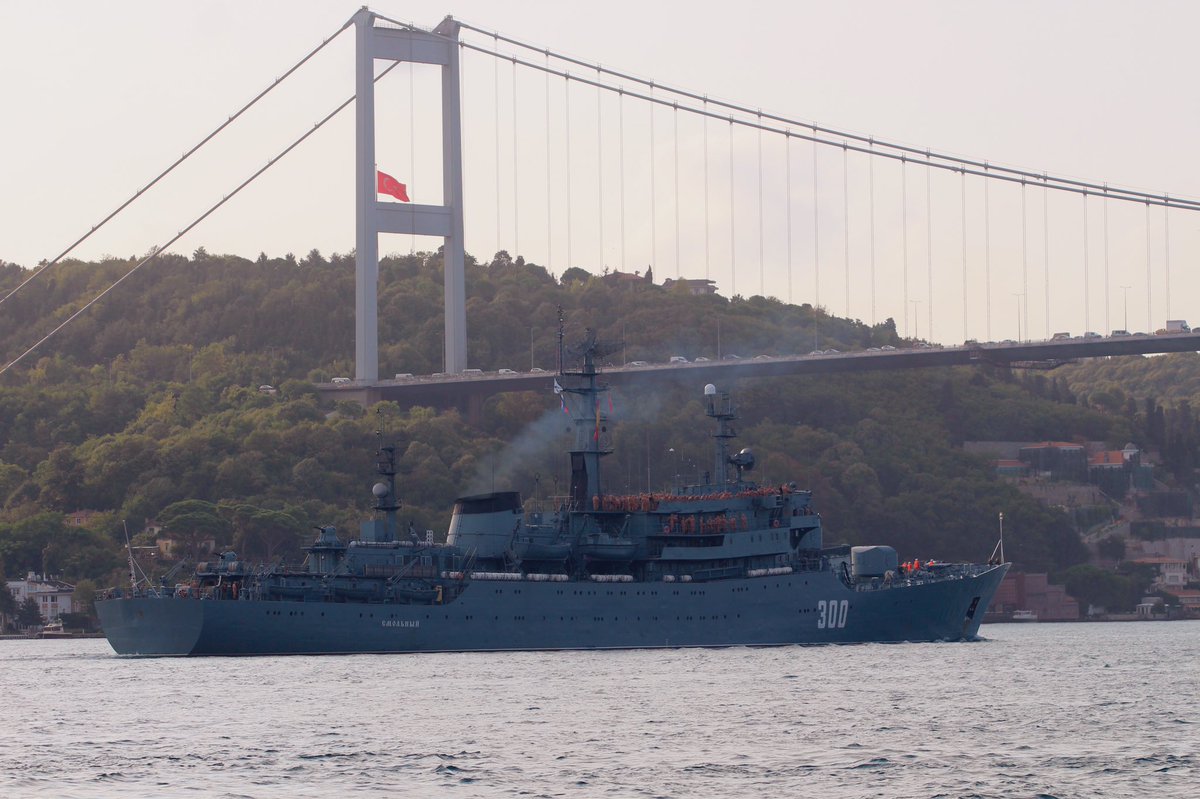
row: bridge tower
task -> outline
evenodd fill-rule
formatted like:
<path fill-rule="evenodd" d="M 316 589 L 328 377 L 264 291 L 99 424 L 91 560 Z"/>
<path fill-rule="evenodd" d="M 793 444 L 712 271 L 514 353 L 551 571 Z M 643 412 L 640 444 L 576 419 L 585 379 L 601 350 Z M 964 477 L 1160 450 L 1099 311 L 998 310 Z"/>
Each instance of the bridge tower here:
<path fill-rule="evenodd" d="M 375 26 L 376 16 L 365 7 L 355 13 L 356 45 L 356 380 L 372 383 L 378 379 L 378 234 L 383 233 L 441 236 L 444 242 L 445 372 L 460 373 L 466 366 L 465 275 L 459 53 L 459 24 L 448 16 L 431 32 Z M 378 203 L 375 152 L 374 63 L 376 59 L 438 65 L 442 68 L 442 147 L 443 205 Z"/>

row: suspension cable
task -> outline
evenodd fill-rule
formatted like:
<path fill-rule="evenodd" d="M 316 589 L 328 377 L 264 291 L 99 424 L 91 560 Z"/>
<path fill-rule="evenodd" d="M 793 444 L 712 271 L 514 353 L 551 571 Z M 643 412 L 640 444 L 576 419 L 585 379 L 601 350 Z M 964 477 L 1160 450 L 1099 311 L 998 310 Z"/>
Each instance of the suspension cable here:
<path fill-rule="evenodd" d="M 618 141 L 619 147 L 618 170 L 619 205 L 620 215 L 621 269 L 627 272 L 626 250 L 625 165 L 624 120 L 624 93 L 618 93 L 618 124 L 619 131 Z"/>
<path fill-rule="evenodd" d="M 1152 307 L 1152 270 L 1151 243 L 1151 212 L 1150 205 L 1146 204 L 1146 218 L 1145 226 L 1146 234 L 1146 284 L 1147 306 L 1147 333 L 1153 333 L 1155 329 L 1153 320 Z"/>
<path fill-rule="evenodd" d="M 0 299 L 0 305 L 21 290 L 24 286 L 46 270 L 55 265 L 131 204 L 173 171 L 181 164 L 230 125 L 249 109 L 312 58 L 354 23 L 351 17 L 337 31 L 323 41 L 300 60 L 217 127 L 200 141 L 188 150 L 144 186 L 137 190 L 133 195 L 72 243 L 54 258 L 35 269 L 28 277 Z"/>
<path fill-rule="evenodd" d="M 564 83 L 564 114 L 565 146 L 565 162 L 567 166 L 565 171 L 566 193 L 566 221 L 567 243 L 567 257 L 566 268 L 570 268 L 574 265 L 572 239 L 572 215 L 571 158 L 571 131 L 570 98 L 570 82 L 568 78 Z"/>
<path fill-rule="evenodd" d="M 1083 223 L 1083 262 L 1084 292 L 1084 311 L 1085 319 L 1084 323 L 1085 331 L 1091 331 L 1090 318 L 1090 299 L 1089 246 L 1088 203 L 1086 194 L 1082 197 Z"/>
<path fill-rule="evenodd" d="M 552 170 L 551 121 L 550 79 L 551 73 L 547 71 L 545 77 L 545 92 L 546 104 L 545 119 L 546 141 L 546 164 L 547 192 L 546 196 L 547 220 L 546 234 L 547 238 L 547 270 L 552 273 L 553 265 L 552 255 L 553 251 L 553 214 L 552 189 L 553 185 Z M 546 58 L 548 65 L 550 56 L 547 52 Z"/>
<path fill-rule="evenodd" d="M 1104 267 L 1105 335 L 1111 335 L 1112 329 L 1110 319 L 1110 277 L 1109 238 L 1108 203 L 1102 203 L 1102 213 L 1104 256 Z"/>
<path fill-rule="evenodd" d="M 842 151 L 843 157 L 842 161 L 843 169 L 843 208 L 844 230 L 844 270 L 845 292 L 845 317 L 850 319 L 850 299 L 851 295 L 850 286 L 850 224 L 848 183 L 848 149 L 844 147 Z"/>
<path fill-rule="evenodd" d="M 515 61 L 512 65 L 512 117 L 513 139 L 513 226 L 514 230 L 513 249 L 514 260 L 520 253 L 519 238 L 519 165 L 519 138 L 518 123 L 519 118 L 518 105 L 517 74 L 517 66 Z"/>
<path fill-rule="evenodd" d="M 731 116 L 729 122 L 729 179 L 730 189 L 729 193 L 730 201 L 730 259 L 731 281 L 731 295 L 736 296 L 736 227 L 735 223 L 736 205 L 736 199 L 734 167 L 734 140 L 735 126 Z"/>
<path fill-rule="evenodd" d="M 1086 190 L 1106 192 L 1107 196 L 1128 201 L 1146 200 L 1172 203 L 1172 207 L 1184 207 L 1200 211 L 1200 200 L 1183 200 L 1166 195 L 1121 188 L 1063 177 L 1052 177 L 1047 173 L 997 165 L 987 162 L 879 140 L 873 137 L 820 126 L 786 117 L 764 113 L 762 117 L 772 122 L 811 129 L 815 128 L 821 134 L 859 142 L 869 146 L 861 151 L 873 150 L 875 155 L 899 160 L 902 154 L 922 156 L 926 161 L 944 161 L 939 168 L 957 171 L 962 167 L 988 170 L 992 179 L 1020 182 L 1026 179 L 1061 190 Z M 494 36 L 511 45 L 551 56 L 556 60 L 597 70 L 598 76 L 606 74 L 618 79 L 645 86 L 654 85 L 664 92 L 694 100 L 703 100 L 723 109 L 755 117 L 757 112 L 753 109 L 730 102 L 709 98 L 700 94 L 662 84 L 539 47 L 474 26 L 460 21 L 462 28 L 490 37 Z M 819 140 L 828 146 L 839 146 L 833 140 Z M 462 42 L 464 47 L 475 48 L 474 44 Z M 894 152 L 888 153 L 879 152 L 880 147 Z"/>
<path fill-rule="evenodd" d="M 1163 208 L 1164 222 L 1164 257 L 1166 313 L 1167 318 L 1171 318 L 1170 258 L 1170 240 L 1169 209 Z"/>
<path fill-rule="evenodd" d="M 931 180 L 932 170 L 926 168 L 926 195 L 927 201 L 926 205 L 927 233 L 927 319 L 928 341 L 934 341 L 933 319 L 934 315 L 933 308 L 933 257 Z"/>
<path fill-rule="evenodd" d="M 925 159 L 920 162 L 931 167 L 953 172 L 962 172 L 991 180 L 1018 184 L 1034 177 L 1039 183 L 1055 190 L 1076 194 L 1097 193 L 1092 184 L 1076 188 L 1071 181 L 1060 181 L 1043 173 L 1007 174 L 1004 169 L 986 162 L 978 162 L 981 168 L 974 168 L 976 161 L 966 162 L 966 167 L 959 162 L 939 163 L 932 151 L 915 151 Z M 1200 211 L 1200 201 L 1183 200 L 1175 196 L 1151 194 L 1109 187 L 1105 196 L 1110 199 L 1143 203 L 1195 211 Z M 618 92 L 628 97 L 662 105 L 673 105 L 670 101 L 574 75 L 542 65 L 512 57 L 517 63 L 532 69 L 570 78 L 603 91 Z M 813 141 L 826 146 L 839 146 L 876 157 L 896 161 L 910 157 L 906 154 L 911 148 L 906 148 L 904 152 L 891 152 L 818 137 L 793 131 L 789 135 L 808 141 Z M 780 135 L 788 135 L 787 129 L 689 106 L 679 105 L 679 109 L 698 115 L 705 115 L 734 124 Z M 490 55 L 491 51 L 466 42 L 458 42 L 462 47 Z"/>
<path fill-rule="evenodd" d="M 710 217 L 709 194 L 709 149 L 708 122 L 709 118 L 707 114 L 701 117 L 703 128 L 704 162 L 704 206 L 705 222 L 704 226 L 705 244 L 705 281 L 711 280 L 710 265 Z M 679 107 L 676 103 L 676 115 Z"/>
<path fill-rule="evenodd" d="M 983 184 L 984 190 L 984 218 L 985 240 L 985 333 L 987 342 L 992 340 L 991 325 L 991 306 L 990 302 L 991 290 L 990 271 L 991 261 L 990 238 L 990 182 L 985 180 Z"/>
<path fill-rule="evenodd" d="M 760 296 L 766 297 L 765 284 L 764 239 L 763 198 L 762 138 L 762 130 L 759 128 L 757 138 L 758 191 L 759 252 L 760 290 Z"/>
<path fill-rule="evenodd" d="M 1045 328 L 1044 336 L 1047 340 L 1051 337 L 1050 310 L 1050 239 L 1049 216 L 1049 195 L 1047 187 L 1043 187 L 1043 216 L 1044 260 L 1043 274 L 1044 280 Z"/>
<path fill-rule="evenodd" d="M 793 302 L 793 264 L 792 233 L 792 199 L 791 184 L 792 180 L 791 161 L 791 140 L 788 136 L 784 139 L 785 155 L 785 203 L 786 225 L 787 268 L 788 300 L 789 304 Z"/>
<path fill-rule="evenodd" d="M 964 342 L 970 340 L 968 322 L 969 318 L 968 307 L 968 268 L 967 189 L 966 184 L 967 174 L 965 169 L 961 171 L 961 197 L 960 201 L 961 213 L 962 261 L 963 326 Z"/>
<path fill-rule="evenodd" d="M 876 253 L 875 220 L 875 202 L 874 159 L 868 159 L 869 172 L 870 230 L 871 300 L 871 323 L 873 327 L 877 322 L 876 299 Z"/>
<path fill-rule="evenodd" d="M 409 182 L 416 185 L 415 168 L 415 67 L 414 62 L 408 62 L 409 92 L 409 106 L 408 110 L 409 124 L 409 153 L 410 157 L 409 170 Z M 416 253 L 416 232 L 410 235 L 410 255 Z"/>
<path fill-rule="evenodd" d="M 503 249 L 502 245 L 501 192 L 501 174 L 500 117 L 499 72 L 500 60 L 498 50 L 498 40 L 494 40 L 493 76 L 494 90 L 493 96 L 494 118 L 495 175 L 496 235 L 496 251 Z"/>
<path fill-rule="evenodd" d="M 163 253 L 173 244 L 189 232 L 244 189 L 276 163 L 321 128 L 355 100 L 356 95 L 352 95 L 235 188 L 166 242 L 151 249 L 151 253 L 108 287 L 95 296 L 42 338 L 6 365 L 0 368 L 0 375 L 4 374 L 13 366 L 22 360 L 145 265 Z M 376 83 L 402 62 L 395 61 L 372 80 Z"/>
<path fill-rule="evenodd" d="M 679 175 L 678 112 L 674 111 L 672 115 L 673 123 L 674 148 L 673 155 L 674 160 L 673 165 L 674 195 L 675 193 L 674 210 L 675 244 L 675 262 L 676 280 L 681 277 L 680 250 Z"/>
<path fill-rule="evenodd" d="M 906 162 L 902 160 L 900 166 L 901 172 L 902 210 L 902 284 L 904 319 L 904 336 L 909 337 L 908 321 L 909 305 L 909 262 L 908 225 L 907 177 Z M 916 327 L 916 314 L 914 310 L 914 327 Z"/>
<path fill-rule="evenodd" d="M 649 106 L 650 131 L 650 157 L 651 179 L 651 202 L 650 207 L 651 229 L 651 269 L 657 262 L 657 224 L 656 169 L 655 106 Z M 650 92 L 653 93 L 653 86 Z"/>
<path fill-rule="evenodd" d="M 1021 184 L 1021 217 L 1022 221 L 1021 232 L 1022 258 L 1022 288 L 1024 300 L 1024 312 L 1023 321 L 1026 338 L 1032 339 L 1032 335 L 1029 329 L 1028 316 L 1028 310 L 1030 302 L 1028 280 L 1027 216 L 1027 185 Z"/>
<path fill-rule="evenodd" d="M 605 269 L 604 210 L 604 183 L 602 121 L 602 105 L 603 93 L 597 88 L 597 135 L 598 199 L 599 247 L 600 261 L 598 265 L 598 271 Z M 595 68 L 599 77 L 601 73 L 601 67 L 598 63 Z M 598 83 L 593 85 L 599 87 Z"/>

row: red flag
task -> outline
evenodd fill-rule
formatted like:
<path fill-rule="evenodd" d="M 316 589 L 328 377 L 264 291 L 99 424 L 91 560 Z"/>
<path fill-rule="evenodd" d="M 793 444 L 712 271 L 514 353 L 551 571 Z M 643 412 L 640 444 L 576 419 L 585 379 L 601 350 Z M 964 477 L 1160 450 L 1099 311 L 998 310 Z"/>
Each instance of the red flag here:
<path fill-rule="evenodd" d="M 401 183 L 391 176 L 387 174 L 377 170 L 377 194 L 383 194 L 390 195 L 403 202 L 411 202 L 407 192 L 406 184 Z"/>

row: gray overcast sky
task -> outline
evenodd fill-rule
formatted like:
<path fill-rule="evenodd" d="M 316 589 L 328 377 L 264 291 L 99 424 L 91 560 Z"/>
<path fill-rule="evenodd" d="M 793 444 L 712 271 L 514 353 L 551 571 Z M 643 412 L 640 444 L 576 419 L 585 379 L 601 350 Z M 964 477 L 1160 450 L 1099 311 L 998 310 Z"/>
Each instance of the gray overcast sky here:
<path fill-rule="evenodd" d="M 1200 132 L 1193 53 L 1200 9 L 1194 2 L 745 2 L 460 2 L 382 2 L 372 7 L 382 14 L 430 27 L 448 13 L 475 25 L 658 81 L 834 127 L 1004 164 L 1200 198 L 1200 164 L 1192 152 Z M 0 258 L 28 266 L 52 257 L 346 20 L 358 6 L 329 2 L 0 2 Z M 925 335 L 931 300 L 939 340 L 984 337 L 983 269 L 993 272 L 991 338 L 1016 337 L 1013 293 L 1027 293 L 1028 333 L 1122 326 L 1122 285 L 1129 285 L 1129 327 L 1160 326 L 1162 318 L 1196 316 L 1198 219 L 1181 211 L 1170 215 L 1170 306 L 1165 295 L 1167 252 L 1163 215 L 1151 216 L 1151 298 L 1147 305 L 1145 209 L 1112 209 L 1109 247 L 1105 248 L 1099 203 L 1089 211 L 1089 297 L 1081 302 L 1082 200 L 1051 200 L 1052 262 L 1064 264 L 1044 291 L 1041 195 L 1029 197 L 1029 243 L 1022 267 L 1018 191 L 993 190 L 986 254 L 981 186 L 970 185 L 968 302 L 963 301 L 960 197 L 953 179 L 934 178 L 927 207 L 924 172 L 908 171 L 910 310 L 901 302 L 899 172 L 877 167 L 878 309 L 861 287 L 869 266 L 864 163 L 851 163 L 849 219 L 843 213 L 841 154 L 820 153 L 819 251 L 821 302 L 834 313 L 895 318 Z M 658 203 L 654 243 L 647 228 L 648 113 L 626 105 L 628 210 L 619 196 L 615 132 L 605 136 L 604 239 L 598 231 L 597 189 L 580 166 L 574 185 L 572 239 L 563 234 L 562 175 L 550 191 L 557 233 L 547 236 L 544 89 L 531 77 L 519 83 L 521 133 L 513 135 L 511 71 L 476 55 L 464 61 L 468 252 L 485 259 L 500 246 L 521 253 L 561 274 L 568 249 L 585 269 L 655 266 L 658 277 L 704 274 L 704 223 L 697 206 L 699 123 L 681 120 L 681 242 L 675 238 L 670 112 L 656 114 Z M 353 91 L 352 35 L 345 35 L 266 104 L 75 253 L 82 258 L 143 253 L 178 230 Z M 175 247 L 246 255 L 346 251 L 353 247 L 353 117 L 350 109 Z M 731 292 L 728 196 L 737 196 L 737 291 L 810 302 L 813 290 L 811 149 L 794 145 L 792 167 L 794 255 L 785 257 L 780 144 L 766 143 L 766 265 L 759 271 L 755 134 L 739 138 L 735 186 L 730 191 L 728 130 L 713 126 L 709 270 L 726 295 Z M 408 74 L 398 71 L 379 85 L 380 165 L 411 184 L 415 200 L 435 201 L 436 170 L 425 163 L 437 106 L 416 97 L 410 128 Z M 595 93 L 572 93 L 572 115 L 589 114 L 572 134 L 573 158 L 595 160 Z M 380 252 L 409 251 L 410 241 L 383 241 Z M 923 234 L 926 208 L 932 213 L 932 254 Z M 409 131 L 417 135 L 417 163 L 409 169 Z M 1108 252 L 1112 271 L 1106 292 L 1100 273 Z M 934 294 L 926 292 L 927 262 L 933 264 Z M 513 177 L 519 175 L 520 197 L 510 204 Z M 843 243 L 847 224 L 853 229 L 849 257 Z M 492 94 L 501 82 L 499 123 Z M 562 144 L 551 138 L 552 156 L 562 159 Z M 617 105 L 602 112 L 611 127 Z M 503 145 L 497 168 L 495 128 Z M 551 115 L 561 114 L 561 88 Z"/>

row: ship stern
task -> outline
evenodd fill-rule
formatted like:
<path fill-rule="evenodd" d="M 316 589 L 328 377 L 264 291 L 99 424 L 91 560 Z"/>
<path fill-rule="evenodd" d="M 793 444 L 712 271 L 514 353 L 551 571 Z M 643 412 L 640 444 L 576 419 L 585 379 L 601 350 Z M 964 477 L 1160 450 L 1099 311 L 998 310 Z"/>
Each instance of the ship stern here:
<path fill-rule="evenodd" d="M 102 630 L 115 652 L 120 655 L 157 656 L 187 655 L 192 653 L 203 629 L 203 600 L 168 597 L 128 597 L 99 600 L 95 603 Z"/>

